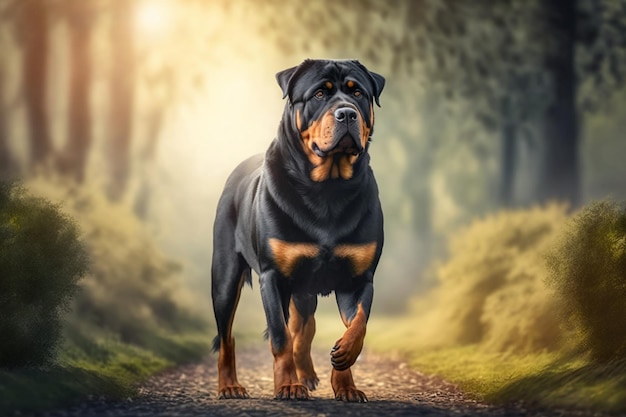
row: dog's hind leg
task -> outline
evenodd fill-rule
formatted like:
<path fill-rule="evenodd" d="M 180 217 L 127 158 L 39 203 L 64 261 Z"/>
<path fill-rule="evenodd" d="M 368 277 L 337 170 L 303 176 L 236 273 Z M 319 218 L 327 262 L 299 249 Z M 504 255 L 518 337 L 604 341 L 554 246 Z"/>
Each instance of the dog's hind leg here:
<path fill-rule="evenodd" d="M 219 234 L 219 229 L 216 235 L 222 239 L 217 246 L 214 242 L 214 249 L 212 267 L 212 291 L 213 307 L 217 325 L 218 334 L 214 342 L 214 350 L 219 350 L 218 369 L 218 398 L 222 399 L 239 398 L 248 398 L 249 396 L 245 388 L 238 383 L 236 372 L 235 347 L 235 342 L 232 336 L 232 326 L 242 287 L 246 279 L 250 278 L 250 269 L 241 255 L 236 253 L 234 245 L 234 234 Z"/>
<path fill-rule="evenodd" d="M 319 382 L 319 380 L 315 372 L 311 356 L 311 344 L 315 333 L 316 327 L 314 315 L 317 305 L 317 296 L 312 296 L 302 297 L 292 296 L 290 304 L 290 312 L 288 324 L 293 341 L 293 356 L 297 375 L 300 382 L 311 390 L 315 390 Z"/>

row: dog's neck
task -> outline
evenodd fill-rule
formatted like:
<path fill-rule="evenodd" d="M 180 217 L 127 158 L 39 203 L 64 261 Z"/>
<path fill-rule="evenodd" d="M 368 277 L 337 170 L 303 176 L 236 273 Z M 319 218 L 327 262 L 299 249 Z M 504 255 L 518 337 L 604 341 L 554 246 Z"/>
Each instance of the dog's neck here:
<path fill-rule="evenodd" d="M 359 218 L 358 212 L 367 209 L 366 201 L 372 197 L 370 193 L 378 193 L 369 164 L 369 155 L 365 152 L 355 164 L 353 177 L 348 180 L 340 179 L 330 179 L 319 182 L 313 181 L 309 175 L 312 167 L 303 150 L 299 133 L 282 119 L 277 137 L 266 151 L 264 175 L 270 193 L 285 212 L 308 212 L 321 226 L 328 218 L 337 221 L 344 221 L 348 218 Z"/>
<path fill-rule="evenodd" d="M 364 150 L 350 167 L 350 175 L 346 178 L 340 175 L 334 176 L 327 175 L 323 178 L 316 178 L 313 174 L 315 167 L 306 155 L 302 135 L 298 130 L 290 116 L 290 110 L 286 108 L 278 130 L 277 145 L 280 152 L 281 161 L 286 170 L 285 174 L 290 176 L 297 183 L 299 188 L 318 191 L 322 188 L 327 191 L 334 190 L 349 194 L 351 189 L 356 189 L 359 182 L 364 180 L 370 173 L 369 164 L 370 158 L 368 152 L 369 142 Z M 341 155 L 330 155 L 326 158 L 334 158 Z"/>

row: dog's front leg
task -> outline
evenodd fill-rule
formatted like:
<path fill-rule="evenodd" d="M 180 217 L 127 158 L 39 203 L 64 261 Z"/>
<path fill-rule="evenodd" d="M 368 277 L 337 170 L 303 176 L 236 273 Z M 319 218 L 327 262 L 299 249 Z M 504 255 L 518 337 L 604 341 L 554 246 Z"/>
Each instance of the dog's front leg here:
<path fill-rule="evenodd" d="M 367 398 L 364 393 L 355 387 L 350 368 L 355 362 L 362 349 L 373 296 L 373 286 L 370 280 L 363 286 L 354 292 L 336 291 L 336 299 L 343 322 L 347 329 L 342 337 L 335 344 L 331 352 L 331 363 L 333 367 L 331 378 L 331 384 L 335 393 L 336 399 L 353 402 L 366 402 Z"/>
<path fill-rule="evenodd" d="M 289 303 L 290 295 L 281 293 L 278 279 L 283 279 L 280 274 L 272 270 L 261 273 L 260 280 L 260 286 L 263 304 L 266 316 L 271 350 L 274 357 L 274 393 L 276 399 L 287 400 L 304 400 L 309 398 L 308 388 L 298 381 L 293 356 L 293 342 L 285 318 Z"/>

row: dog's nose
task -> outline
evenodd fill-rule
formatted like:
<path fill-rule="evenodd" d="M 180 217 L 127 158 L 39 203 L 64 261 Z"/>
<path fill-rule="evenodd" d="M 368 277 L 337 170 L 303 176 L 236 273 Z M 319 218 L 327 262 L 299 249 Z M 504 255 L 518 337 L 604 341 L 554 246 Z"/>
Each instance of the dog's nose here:
<path fill-rule="evenodd" d="M 350 107 L 342 107 L 335 110 L 335 111 L 334 115 L 337 122 L 345 123 L 351 121 L 356 121 L 357 119 L 357 114 L 356 110 Z"/>

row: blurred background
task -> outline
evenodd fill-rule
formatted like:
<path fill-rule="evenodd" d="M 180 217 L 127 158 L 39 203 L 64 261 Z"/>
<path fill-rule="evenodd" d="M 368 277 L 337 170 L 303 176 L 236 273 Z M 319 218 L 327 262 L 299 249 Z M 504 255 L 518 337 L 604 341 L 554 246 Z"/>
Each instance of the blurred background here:
<path fill-rule="evenodd" d="M 307 58 L 354 58 L 387 78 L 370 150 L 386 219 L 386 245 L 376 279 L 375 312 L 403 312 L 410 298 L 435 286 L 432 262 L 446 255 L 446 238 L 473 220 L 504 209 L 524 208 L 559 200 L 574 209 L 597 197 L 626 198 L 626 117 L 626 87 L 626 4 L 618 0 L 394 1 L 162 0 L 0 0 L 0 179 L 20 178 L 30 190 L 58 202 L 79 224 L 95 260 L 83 286 L 91 289 L 83 303 L 91 309 L 111 291 L 100 321 L 112 311 L 131 311 L 147 282 L 177 282 L 186 306 L 203 307 L 210 319 L 210 264 L 213 217 L 225 179 L 237 163 L 250 155 L 264 151 L 274 137 L 284 105 L 274 74 Z M 166 308 L 172 289 L 159 289 L 160 302 L 135 314 L 170 317 L 174 310 Z M 138 281 L 136 293 L 129 289 L 131 281 Z"/>

